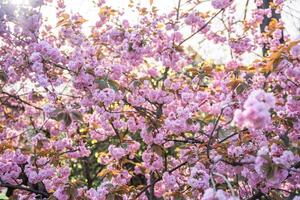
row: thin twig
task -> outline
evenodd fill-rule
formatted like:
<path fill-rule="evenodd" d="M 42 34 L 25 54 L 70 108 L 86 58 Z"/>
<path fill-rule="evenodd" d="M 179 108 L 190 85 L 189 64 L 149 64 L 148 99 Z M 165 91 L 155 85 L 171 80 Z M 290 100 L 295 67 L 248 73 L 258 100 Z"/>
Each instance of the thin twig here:
<path fill-rule="evenodd" d="M 13 95 L 9 93 L 2 91 L 0 92 L 4 94 L 5 94 L 10 97 L 15 99 L 23 103 L 36 109 L 39 110 L 43 111 L 43 109 L 28 102 L 15 95 Z"/>
<path fill-rule="evenodd" d="M 249 2 L 249 0 L 247 0 L 245 6 L 245 8 L 243 20 L 244 22 L 246 20 L 248 8 Z"/>
<path fill-rule="evenodd" d="M 153 181 L 154 182 L 148 185 L 139 192 L 135 198 L 136 199 L 140 196 L 150 187 L 156 184 L 158 181 L 162 180 L 162 177 L 161 177 L 157 178 L 157 179 Z M 186 164 L 188 163 L 186 162 L 184 162 L 174 168 L 170 170 L 167 171 L 170 173 L 171 173 L 175 171 Z"/>
<path fill-rule="evenodd" d="M 13 189 L 17 189 L 27 191 L 31 193 L 38 194 L 42 195 L 43 197 L 47 198 L 51 195 L 47 192 L 45 192 L 37 190 L 31 188 L 18 185 L 14 185 L 7 183 L 6 183 L 1 180 L 0 181 L 0 187 L 4 187 Z"/>
<path fill-rule="evenodd" d="M 215 15 L 214 15 L 201 27 L 195 32 L 186 38 L 177 45 L 178 47 L 180 46 L 188 40 L 193 37 L 200 32 L 206 27 L 207 27 L 210 22 L 221 13 L 224 9 L 219 10 Z"/>

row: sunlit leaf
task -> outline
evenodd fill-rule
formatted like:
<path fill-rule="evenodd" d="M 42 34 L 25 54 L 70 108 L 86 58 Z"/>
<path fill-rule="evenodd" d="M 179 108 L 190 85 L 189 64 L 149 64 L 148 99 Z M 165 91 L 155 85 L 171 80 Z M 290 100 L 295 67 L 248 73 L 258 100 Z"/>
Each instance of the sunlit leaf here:
<path fill-rule="evenodd" d="M 82 17 L 81 17 L 75 21 L 75 24 L 81 25 L 82 24 L 88 21 L 89 20 L 87 20 Z"/>

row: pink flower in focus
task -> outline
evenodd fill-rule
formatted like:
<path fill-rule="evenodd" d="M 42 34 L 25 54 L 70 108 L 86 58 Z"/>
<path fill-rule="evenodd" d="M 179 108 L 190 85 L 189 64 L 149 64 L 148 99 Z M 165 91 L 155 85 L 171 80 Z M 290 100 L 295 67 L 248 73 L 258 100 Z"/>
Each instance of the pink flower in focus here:
<path fill-rule="evenodd" d="M 209 180 L 210 178 L 206 171 L 205 171 L 201 169 L 196 168 L 198 167 L 194 167 L 191 169 L 191 173 L 190 176 L 188 180 L 188 184 L 194 188 L 200 189 L 204 189 L 208 187 L 209 185 Z"/>

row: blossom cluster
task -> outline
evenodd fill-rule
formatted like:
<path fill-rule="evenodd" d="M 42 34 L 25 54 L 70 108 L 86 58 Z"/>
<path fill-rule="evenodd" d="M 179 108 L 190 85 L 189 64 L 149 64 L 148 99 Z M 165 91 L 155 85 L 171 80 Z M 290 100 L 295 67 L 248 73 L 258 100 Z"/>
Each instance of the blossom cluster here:
<path fill-rule="evenodd" d="M 238 126 L 256 129 L 261 129 L 269 126 L 271 122 L 271 115 L 269 111 L 272 107 L 273 109 L 275 105 L 275 98 L 273 94 L 271 93 L 267 93 L 260 89 L 259 89 L 251 92 L 251 93 L 248 97 L 243 106 L 244 110 L 238 110 L 240 109 L 235 110 L 235 120 L 238 125 Z"/>
<path fill-rule="evenodd" d="M 47 199 L 70 200 L 74 199 L 95 200 L 118 199 L 130 200 L 165 199 L 239 200 L 248 199 L 299 199 L 300 179 L 300 88 L 300 42 L 291 40 L 285 33 L 284 23 L 280 20 L 273 20 L 261 30 L 262 22 L 281 12 L 286 1 L 275 0 L 266 8 L 262 7 L 264 1 L 257 0 L 255 9 L 246 8 L 248 14 L 242 20 L 237 13 L 238 0 L 211 0 L 210 4 L 215 9 L 205 10 L 204 1 L 192 0 L 179 0 L 176 9 L 159 13 L 151 0 L 151 10 L 131 0 L 128 6 L 140 15 L 136 22 L 127 19 L 124 11 L 116 10 L 103 0 L 94 3 L 99 11 L 94 23 L 86 29 L 87 20 L 78 13 L 70 13 L 63 0 L 32 0 L 16 9 L 10 0 L 2 0 L 0 4 L 0 195 L 10 199 Z M 216 45 L 228 48 L 231 58 L 221 63 L 203 59 L 191 43 L 198 43 L 199 37 Z M 47 22 L 47 13 L 41 12 L 47 6 L 56 10 L 57 25 Z M 243 63 L 245 56 L 263 50 L 265 54 L 248 65 Z"/>

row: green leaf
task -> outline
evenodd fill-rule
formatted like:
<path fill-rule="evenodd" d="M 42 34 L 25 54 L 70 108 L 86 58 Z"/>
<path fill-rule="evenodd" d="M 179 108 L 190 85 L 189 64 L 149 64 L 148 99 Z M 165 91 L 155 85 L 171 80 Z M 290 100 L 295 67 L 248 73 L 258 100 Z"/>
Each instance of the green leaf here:
<path fill-rule="evenodd" d="M 278 170 L 279 166 L 273 163 L 267 163 L 263 165 L 262 168 L 265 173 L 266 173 L 266 177 L 269 179 L 273 177 Z"/>
<path fill-rule="evenodd" d="M 112 80 L 108 80 L 109 87 L 115 91 L 118 91 L 119 90 L 119 86 L 116 82 Z"/>
<path fill-rule="evenodd" d="M 178 192 L 174 195 L 174 200 L 184 200 L 185 199 L 183 195 Z"/>
<path fill-rule="evenodd" d="M 69 113 L 64 113 L 64 115 L 63 120 L 66 126 L 68 127 L 72 122 L 72 121 L 71 117 Z"/>
<path fill-rule="evenodd" d="M 150 125 L 147 129 L 147 133 L 151 133 L 154 129 L 154 127 Z"/>
<path fill-rule="evenodd" d="M 286 147 L 288 147 L 290 142 L 289 138 L 287 134 L 280 136 L 280 138 L 283 142 Z"/>
<path fill-rule="evenodd" d="M 285 120 L 285 124 L 290 127 L 293 127 L 295 122 L 297 121 L 293 118 L 291 117 L 286 117 Z"/>
<path fill-rule="evenodd" d="M 246 88 L 247 90 L 248 86 L 246 83 L 240 83 L 236 88 L 236 93 L 239 94 L 243 93 L 245 90 Z"/>
<path fill-rule="evenodd" d="M 101 90 L 109 87 L 110 88 L 114 90 L 114 91 L 118 91 L 119 90 L 119 86 L 118 83 L 112 80 L 108 79 L 108 77 L 103 77 L 105 78 L 97 78 L 95 81 L 98 85 Z"/>
<path fill-rule="evenodd" d="M 106 79 L 96 79 L 95 81 L 98 85 L 101 90 L 109 87 L 108 83 Z"/>
<path fill-rule="evenodd" d="M 5 194 L 1 193 L 0 194 L 0 200 L 8 200 L 9 199 Z"/>
<path fill-rule="evenodd" d="M 164 154 L 163 148 L 160 146 L 156 144 L 153 144 L 151 148 L 153 152 L 154 152 L 161 156 Z"/>
<path fill-rule="evenodd" d="M 66 191 L 69 196 L 69 199 L 71 200 L 75 200 L 78 193 L 78 192 L 75 185 L 70 185 L 67 189 L 67 191 Z"/>
<path fill-rule="evenodd" d="M 51 113 L 51 118 L 56 120 L 59 121 L 61 121 L 57 119 L 59 118 L 57 118 L 59 114 L 64 110 L 60 109 L 56 109 L 52 112 Z"/>
<path fill-rule="evenodd" d="M 65 112 L 62 112 L 58 113 L 55 117 L 56 120 L 59 121 L 63 120 L 65 116 Z"/>
<path fill-rule="evenodd" d="M 0 74 L 0 80 L 3 80 L 1 81 L 5 82 L 9 79 L 8 78 L 7 74 L 3 71 L 1 69 Z"/>
<path fill-rule="evenodd" d="M 72 111 L 71 113 L 73 118 L 80 121 L 83 121 L 83 117 L 81 113 L 78 111 Z"/>
<path fill-rule="evenodd" d="M 271 195 L 272 199 L 277 200 L 283 200 L 286 198 L 281 197 L 279 192 L 275 191 L 270 191 L 270 197 Z"/>
<path fill-rule="evenodd" d="M 186 122 L 187 124 L 192 125 L 193 123 L 193 119 L 189 118 L 186 120 Z"/>

